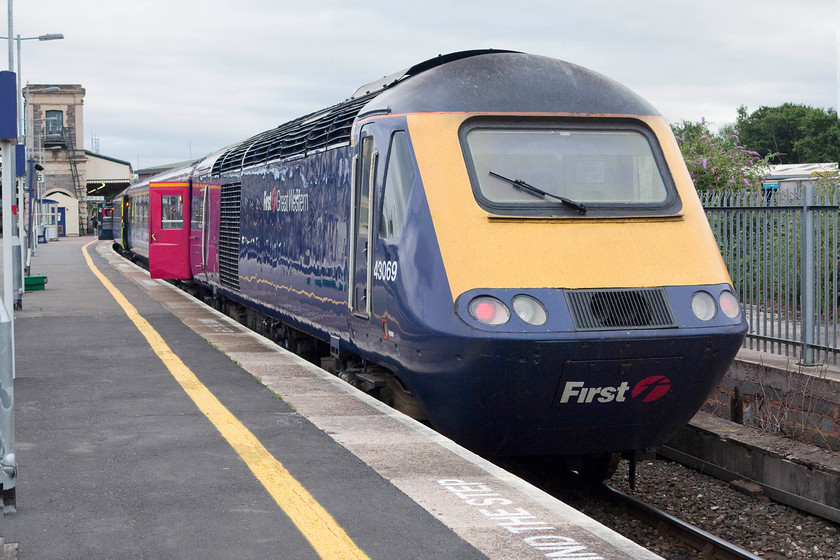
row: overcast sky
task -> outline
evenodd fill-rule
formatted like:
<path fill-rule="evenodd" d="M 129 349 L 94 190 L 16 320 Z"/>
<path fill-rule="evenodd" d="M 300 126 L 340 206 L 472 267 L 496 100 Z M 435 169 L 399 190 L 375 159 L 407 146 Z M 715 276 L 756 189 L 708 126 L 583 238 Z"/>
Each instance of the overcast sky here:
<path fill-rule="evenodd" d="M 838 20 L 840 0 L 517 0 L 332 1 L 242 0 L 86 0 L 82 3 L 63 0 L 14 0 L 14 34 L 29 37 L 50 33 L 64 33 L 65 40 L 22 42 L 22 77 L 27 83 L 80 84 L 86 89 L 84 112 L 85 148 L 92 149 L 92 138 L 97 137 L 101 154 L 130 162 L 136 168 L 195 158 L 304 114 L 345 100 L 361 85 L 442 53 L 479 48 L 509 49 L 558 58 L 593 69 L 630 87 L 660 110 L 671 122 L 707 120 L 718 126 L 733 122 L 740 104 L 751 110 L 790 102 L 825 108 L 838 106 Z M 0 37 L 8 33 L 4 4 Z M 8 69 L 5 50 L 0 68 Z"/>

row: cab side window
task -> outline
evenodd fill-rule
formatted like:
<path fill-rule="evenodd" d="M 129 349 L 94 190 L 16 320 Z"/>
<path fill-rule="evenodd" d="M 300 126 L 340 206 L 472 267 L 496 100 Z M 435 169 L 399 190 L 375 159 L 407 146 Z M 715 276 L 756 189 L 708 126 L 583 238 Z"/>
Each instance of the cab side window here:
<path fill-rule="evenodd" d="M 402 232 L 408 200 L 415 175 L 415 171 L 405 131 L 398 131 L 392 136 L 386 172 L 379 232 L 380 236 L 384 238 L 398 237 Z"/>

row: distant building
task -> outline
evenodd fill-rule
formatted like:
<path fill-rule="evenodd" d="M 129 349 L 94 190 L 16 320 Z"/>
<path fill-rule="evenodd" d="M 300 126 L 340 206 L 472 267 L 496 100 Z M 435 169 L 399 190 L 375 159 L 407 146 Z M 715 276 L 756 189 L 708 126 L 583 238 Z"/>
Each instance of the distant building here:
<path fill-rule="evenodd" d="M 87 158 L 86 169 L 86 191 L 89 199 L 93 198 L 98 201 L 103 200 L 110 201 L 113 197 L 129 187 L 132 181 L 133 171 L 130 163 L 86 150 L 85 153 Z"/>
<path fill-rule="evenodd" d="M 59 235 L 79 235 L 81 231 L 86 233 L 87 209 L 84 203 L 86 199 L 85 166 L 87 159 L 84 152 L 83 135 L 83 102 L 85 91 L 79 84 L 28 84 L 23 92 L 26 103 L 27 131 L 36 161 L 45 169 L 41 174 L 40 198 L 49 198 L 59 203 Z"/>
<path fill-rule="evenodd" d="M 182 167 L 185 167 L 196 162 L 198 160 L 188 160 L 184 161 L 157 166 L 139 169 L 136 172 L 137 176 L 136 181 L 143 181 L 155 175 Z"/>
<path fill-rule="evenodd" d="M 23 91 L 26 107 L 27 139 L 35 159 L 44 169 L 39 175 L 38 198 L 54 200 L 58 203 L 58 225 L 59 235 L 78 235 L 87 233 L 89 229 L 88 215 L 93 204 L 89 204 L 88 196 L 93 196 L 92 203 L 103 197 L 107 200 L 130 184 L 133 176 L 130 163 L 97 154 L 84 149 L 83 109 L 85 89 L 78 84 L 28 84 Z"/>
<path fill-rule="evenodd" d="M 770 171 L 763 181 L 763 190 L 776 191 L 785 193 L 794 192 L 799 192 L 805 183 L 813 184 L 822 177 L 838 177 L 838 163 L 817 163 L 813 164 L 787 164 L 769 165 Z"/>

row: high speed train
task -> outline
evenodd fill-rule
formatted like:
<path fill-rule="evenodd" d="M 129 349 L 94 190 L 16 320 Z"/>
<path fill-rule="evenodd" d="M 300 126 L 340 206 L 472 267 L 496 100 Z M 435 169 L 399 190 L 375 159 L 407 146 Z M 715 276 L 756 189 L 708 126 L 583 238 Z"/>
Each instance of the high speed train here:
<path fill-rule="evenodd" d="M 666 441 L 695 414 L 730 365 L 748 328 L 732 284 L 668 123 L 647 101 L 602 75 L 564 61 L 516 52 L 484 50 L 442 55 L 357 89 L 346 101 L 286 123 L 167 174 L 133 185 L 116 200 L 115 239 L 120 248 L 148 262 L 152 277 L 181 281 L 222 309 L 289 348 L 329 362 L 333 371 L 469 448 L 486 455 L 557 455 L 601 466 L 617 453 L 644 449 Z"/>

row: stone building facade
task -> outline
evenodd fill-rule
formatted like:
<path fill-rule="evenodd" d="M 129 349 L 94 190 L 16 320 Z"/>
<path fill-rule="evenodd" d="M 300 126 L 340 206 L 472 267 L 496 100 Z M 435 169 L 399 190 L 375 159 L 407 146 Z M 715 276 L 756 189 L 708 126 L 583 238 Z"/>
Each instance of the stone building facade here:
<path fill-rule="evenodd" d="M 78 235 L 86 232 L 88 219 L 86 164 L 88 159 L 84 149 L 83 108 L 85 89 L 77 84 L 28 84 L 23 91 L 26 107 L 27 134 L 34 158 L 44 169 L 41 175 L 42 181 L 38 186 L 39 195 L 44 198 L 52 198 L 68 205 L 67 216 L 73 216 L 66 223 L 66 235 Z"/>

